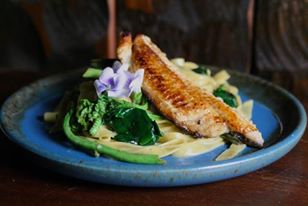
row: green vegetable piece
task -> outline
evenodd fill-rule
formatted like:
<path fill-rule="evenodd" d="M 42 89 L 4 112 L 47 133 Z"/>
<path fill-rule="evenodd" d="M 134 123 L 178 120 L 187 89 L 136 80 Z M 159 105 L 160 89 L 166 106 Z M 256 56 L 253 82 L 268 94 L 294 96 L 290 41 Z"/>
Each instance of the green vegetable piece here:
<path fill-rule="evenodd" d="M 102 59 L 92 59 L 91 61 L 91 65 L 90 63 L 91 67 L 96 68 L 101 68 L 102 66 Z"/>
<path fill-rule="evenodd" d="M 100 127 L 102 124 L 102 118 L 97 118 L 94 122 L 92 126 L 89 131 L 89 132 L 92 136 L 96 136 L 95 135 L 98 131 Z"/>
<path fill-rule="evenodd" d="M 143 145 L 151 145 L 155 144 L 161 135 L 161 134 L 156 122 L 151 119 L 148 115 L 146 111 L 138 108 L 121 108 L 121 109 L 114 111 L 112 115 L 109 117 L 109 121 L 108 125 L 115 131 L 118 133 L 113 139 L 117 141 L 128 142 L 134 144 Z"/>
<path fill-rule="evenodd" d="M 113 99 L 113 107 L 118 108 L 116 109 L 125 108 L 136 108 L 140 109 L 145 110 L 152 121 L 158 120 L 163 118 L 162 117 L 156 114 L 155 114 L 148 110 L 148 103 L 146 100 L 144 104 L 143 102 L 142 105 L 136 104 L 133 102 L 128 102 L 124 100 Z"/>
<path fill-rule="evenodd" d="M 195 73 L 209 75 L 210 74 L 210 70 L 203 65 L 199 65 L 199 67 L 195 69 L 192 69 L 192 71 L 197 72 Z"/>
<path fill-rule="evenodd" d="M 119 104 L 120 107 L 135 107 L 140 109 L 147 110 L 148 108 L 148 102 L 144 100 L 139 101 L 139 103 L 138 104 L 133 101 L 134 102 L 130 102 L 123 100 L 116 100 Z"/>
<path fill-rule="evenodd" d="M 93 68 L 89 67 L 91 68 L 89 68 L 84 72 L 86 73 L 83 73 L 82 77 L 85 78 L 92 78 L 96 79 L 99 78 L 102 72 L 102 70 Z"/>
<path fill-rule="evenodd" d="M 157 120 L 162 119 L 162 117 L 153 113 L 152 112 L 148 110 L 149 105 L 147 100 L 145 96 L 144 96 L 141 91 L 140 93 L 133 93 L 131 96 L 132 102 L 126 102 L 128 101 L 114 99 L 114 101 L 118 102 L 119 104 L 118 108 L 119 107 L 126 108 L 138 108 L 146 111 L 151 120 L 153 121 Z"/>
<path fill-rule="evenodd" d="M 145 98 L 142 93 L 143 92 L 138 92 L 140 93 L 132 93 L 131 97 L 130 98 L 132 99 L 132 103 L 139 105 L 142 105 L 146 103 L 147 102 Z"/>
<path fill-rule="evenodd" d="M 70 125 L 71 118 L 73 114 L 73 110 L 71 109 L 65 116 L 63 123 L 63 129 L 65 134 L 70 141 L 75 145 L 79 147 L 90 151 L 94 154 L 99 154 L 97 153 L 111 157 L 120 161 L 135 163 L 148 164 L 161 164 L 165 163 L 165 161 L 159 158 L 158 155 L 136 154 L 123 151 L 111 148 L 102 144 L 97 143 L 93 141 L 88 140 L 83 137 L 75 135 L 72 131 Z"/>
<path fill-rule="evenodd" d="M 235 96 L 232 93 L 225 91 L 222 87 L 221 85 L 220 87 L 215 90 L 214 90 L 213 94 L 214 96 L 222 98 L 223 101 L 230 106 L 235 108 L 238 107 L 238 103 Z"/>
<path fill-rule="evenodd" d="M 148 111 L 147 112 L 147 113 L 149 117 L 152 121 L 154 121 L 158 120 L 163 119 L 160 115 L 157 115 L 152 113 Z"/>
<path fill-rule="evenodd" d="M 228 133 L 222 134 L 221 136 L 224 140 L 233 144 L 243 144 L 244 140 L 243 134 L 242 136 L 240 133 L 234 132 L 230 132 Z"/>
<path fill-rule="evenodd" d="M 81 126 L 83 131 L 90 133 L 90 135 L 94 136 L 98 130 L 99 126 L 102 124 L 102 120 L 106 112 L 108 103 L 108 99 L 106 96 L 102 95 L 98 97 L 97 101 L 93 102 L 87 99 L 81 99 L 78 104 L 77 107 L 76 115 L 77 121 Z"/>

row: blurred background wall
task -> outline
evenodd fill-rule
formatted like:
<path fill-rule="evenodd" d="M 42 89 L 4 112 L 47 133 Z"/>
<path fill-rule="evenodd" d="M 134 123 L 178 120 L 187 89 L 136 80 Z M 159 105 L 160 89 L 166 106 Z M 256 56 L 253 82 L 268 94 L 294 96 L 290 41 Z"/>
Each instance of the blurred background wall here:
<path fill-rule="evenodd" d="M 99 55 L 104 57 L 106 48 L 106 38 L 108 23 L 108 11 L 107 2 L 103 0 L 93 0 L 89 1 L 85 0 L 22 0 L 18 1 L 8 0 L 2 0 L 0 4 L 0 67 L 5 68 L 13 68 L 25 70 L 63 70 L 78 68 L 89 63 L 90 59 Z"/>
<path fill-rule="evenodd" d="M 118 33 L 123 30 L 131 31 L 133 34 L 144 33 L 150 36 L 169 57 L 183 56 L 187 59 L 205 64 L 221 66 L 245 72 L 260 73 L 270 71 L 304 72 L 308 70 L 308 34 L 307 27 L 308 21 L 307 0 L 196 0 L 192 1 L 174 0 L 32 0 L 2 0 L 0 6 L 0 71 L 9 69 L 28 70 L 42 70 L 59 71 L 79 68 L 87 65 L 91 58 L 103 58 L 114 57 L 114 49 Z"/>

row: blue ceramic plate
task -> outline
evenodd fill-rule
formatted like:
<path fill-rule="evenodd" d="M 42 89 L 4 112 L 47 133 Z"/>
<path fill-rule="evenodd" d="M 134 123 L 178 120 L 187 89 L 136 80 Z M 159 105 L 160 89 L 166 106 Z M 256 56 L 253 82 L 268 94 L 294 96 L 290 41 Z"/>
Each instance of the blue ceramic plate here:
<path fill-rule="evenodd" d="M 303 107 L 294 96 L 279 87 L 255 77 L 230 71 L 232 76 L 231 83 L 239 87 L 243 100 L 254 99 L 253 120 L 262 133 L 265 140 L 265 148 L 258 150 L 248 148 L 239 156 L 231 160 L 216 162 L 212 160 L 221 153 L 227 146 L 223 146 L 209 153 L 193 157 L 185 158 L 165 157 L 166 165 L 146 165 L 121 162 L 103 157 L 95 158 L 75 149 L 67 142 L 54 137 L 48 134 L 46 126 L 39 118 L 46 111 L 51 111 L 65 90 L 74 86 L 80 81 L 81 72 L 75 72 L 50 77 L 36 82 L 21 89 L 10 97 L 3 105 L 1 113 L 1 125 L 4 131 L 10 139 L 33 153 L 36 161 L 43 166 L 60 173 L 78 178 L 96 182 L 119 185 L 155 187 L 162 186 L 166 187 L 173 186 L 201 184 L 236 177 L 256 170 L 270 164 L 283 156 L 293 148 L 302 136 L 306 125 L 306 115 Z"/>

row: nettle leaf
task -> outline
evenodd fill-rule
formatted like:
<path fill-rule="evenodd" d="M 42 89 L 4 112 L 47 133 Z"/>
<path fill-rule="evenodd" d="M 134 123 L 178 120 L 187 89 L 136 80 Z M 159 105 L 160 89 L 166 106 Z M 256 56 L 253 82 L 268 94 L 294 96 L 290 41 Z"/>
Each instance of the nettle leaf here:
<path fill-rule="evenodd" d="M 230 106 L 235 108 L 238 107 L 238 103 L 236 99 L 235 95 L 234 95 L 231 93 L 223 89 L 221 85 L 220 87 L 215 90 L 214 89 L 213 95 L 217 97 L 220 97 L 224 102 Z"/>
<path fill-rule="evenodd" d="M 195 73 L 209 75 L 210 74 L 210 70 L 203 65 L 199 65 L 199 67 L 191 70 L 195 72 Z"/>
<path fill-rule="evenodd" d="M 108 124 L 113 130 L 117 132 L 117 135 L 113 139 L 117 141 L 128 142 L 134 144 L 143 145 L 151 145 L 155 144 L 158 139 L 161 135 L 160 131 L 156 122 L 151 120 L 146 111 L 138 108 L 122 108 L 118 110 L 113 112 L 109 118 Z"/>

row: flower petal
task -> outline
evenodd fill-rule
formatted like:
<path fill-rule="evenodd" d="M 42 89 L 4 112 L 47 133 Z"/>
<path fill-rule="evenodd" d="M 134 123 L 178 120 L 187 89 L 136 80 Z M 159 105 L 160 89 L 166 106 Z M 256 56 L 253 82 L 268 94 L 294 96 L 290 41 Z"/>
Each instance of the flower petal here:
<path fill-rule="evenodd" d="M 123 65 L 118 61 L 116 61 L 114 62 L 112 67 L 115 73 L 119 70 L 118 69 Z"/>
<path fill-rule="evenodd" d="M 112 68 L 108 67 L 106 68 L 105 68 L 99 78 L 99 81 L 104 84 L 107 85 L 112 84 L 111 80 L 112 80 L 115 75 L 115 74 Z"/>
<path fill-rule="evenodd" d="M 134 78 L 131 82 L 129 86 L 130 91 L 130 95 L 133 92 L 137 93 L 141 92 L 141 88 L 143 80 L 144 74 L 144 69 L 141 69 L 137 70 L 134 74 Z"/>
<path fill-rule="evenodd" d="M 108 90 L 108 96 L 118 98 L 128 97 L 129 95 L 129 90 L 127 89 L 124 89 L 120 90 Z"/>
<path fill-rule="evenodd" d="M 100 82 L 99 80 L 95 80 L 94 83 L 95 88 L 98 96 L 107 89 L 105 85 Z"/>
<path fill-rule="evenodd" d="M 116 73 L 118 74 L 114 77 L 113 82 L 114 80 L 114 84 L 112 88 L 112 89 L 119 90 L 124 89 L 128 89 L 128 87 L 130 83 L 131 79 L 130 74 L 129 72 L 123 71 L 124 72 Z"/>
<path fill-rule="evenodd" d="M 142 69 L 141 69 L 134 73 L 128 72 L 129 64 L 122 64 L 118 61 L 114 62 L 113 67 L 106 67 L 103 71 L 98 80 L 95 80 L 94 85 L 96 89 L 97 94 L 99 95 L 103 92 L 107 90 L 108 96 L 117 97 L 129 97 L 132 92 L 136 92 L 136 93 L 140 92 L 144 74 L 144 70 Z"/>
<path fill-rule="evenodd" d="M 139 79 L 143 80 L 144 74 L 144 69 L 139 69 L 134 73 L 134 77 Z"/>

